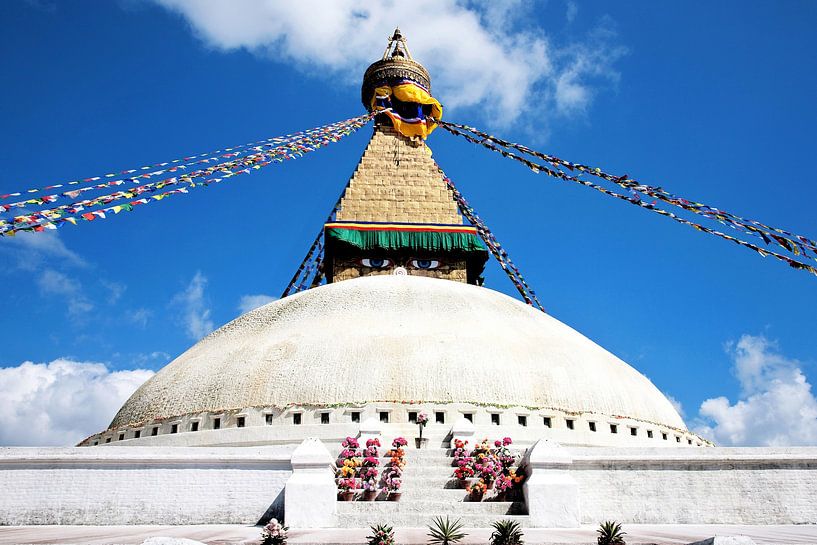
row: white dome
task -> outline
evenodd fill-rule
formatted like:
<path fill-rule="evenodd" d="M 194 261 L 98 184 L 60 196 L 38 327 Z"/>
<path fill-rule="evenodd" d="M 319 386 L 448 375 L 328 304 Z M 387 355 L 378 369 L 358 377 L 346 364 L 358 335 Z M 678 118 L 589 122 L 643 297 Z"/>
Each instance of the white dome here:
<path fill-rule="evenodd" d="M 685 430 L 683 420 L 664 395 L 642 374 L 563 323 L 499 292 L 462 283 L 412 276 L 371 276 L 318 287 L 265 305 L 242 316 L 210 334 L 161 370 L 135 392 L 114 418 L 111 428 L 197 413 L 256 407 L 362 404 L 374 402 L 459 403 L 551 409 L 628 418 Z"/>

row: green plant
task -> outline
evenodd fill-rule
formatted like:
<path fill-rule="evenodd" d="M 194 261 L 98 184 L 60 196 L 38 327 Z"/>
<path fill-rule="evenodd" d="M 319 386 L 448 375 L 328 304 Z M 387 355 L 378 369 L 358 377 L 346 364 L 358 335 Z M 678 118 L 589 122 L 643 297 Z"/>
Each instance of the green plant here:
<path fill-rule="evenodd" d="M 613 521 L 606 521 L 601 523 L 597 532 L 599 536 L 597 540 L 598 545 L 627 545 L 623 537 L 626 533 L 622 531 L 622 528 L 620 523 Z"/>
<path fill-rule="evenodd" d="M 523 545 L 523 533 L 518 522 L 511 520 L 499 520 L 491 524 L 494 530 L 490 538 L 490 545 Z"/>
<path fill-rule="evenodd" d="M 467 534 L 462 532 L 463 524 L 460 518 L 451 521 L 447 515 L 444 520 L 441 516 L 433 518 L 433 523 L 429 527 L 430 532 L 426 535 L 430 536 L 429 543 L 437 545 L 447 545 L 460 542 Z"/>
<path fill-rule="evenodd" d="M 394 532 L 392 526 L 382 524 L 378 524 L 370 527 L 373 535 L 367 537 L 368 541 L 368 545 L 395 545 Z"/>

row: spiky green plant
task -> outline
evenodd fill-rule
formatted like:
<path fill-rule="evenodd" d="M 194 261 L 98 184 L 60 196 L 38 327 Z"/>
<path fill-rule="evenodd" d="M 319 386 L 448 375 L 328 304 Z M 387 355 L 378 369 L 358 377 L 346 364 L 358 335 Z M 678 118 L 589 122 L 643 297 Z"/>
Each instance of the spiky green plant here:
<path fill-rule="evenodd" d="M 626 545 L 626 543 L 623 536 L 627 534 L 623 531 L 620 523 L 613 521 L 606 521 L 601 523 L 597 532 L 599 536 L 597 540 L 598 545 Z"/>
<path fill-rule="evenodd" d="M 372 525 L 371 528 L 373 535 L 367 537 L 368 541 L 368 545 L 395 545 L 395 540 L 392 526 L 382 524 Z"/>
<path fill-rule="evenodd" d="M 454 544 L 459 542 L 468 534 L 462 533 L 463 524 L 460 518 L 451 521 L 447 515 L 444 520 L 441 516 L 433 518 L 433 523 L 429 527 L 429 543 L 437 545 L 445 545 Z"/>
<path fill-rule="evenodd" d="M 509 520 L 498 520 L 491 524 L 494 530 L 490 537 L 490 545 L 523 545 L 523 535 L 520 525 L 517 521 Z"/>

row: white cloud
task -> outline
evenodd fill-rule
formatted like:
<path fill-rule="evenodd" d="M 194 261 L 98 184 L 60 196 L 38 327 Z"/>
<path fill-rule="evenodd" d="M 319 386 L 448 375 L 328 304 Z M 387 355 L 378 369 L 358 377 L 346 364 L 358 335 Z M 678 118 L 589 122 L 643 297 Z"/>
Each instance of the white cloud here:
<path fill-rule="evenodd" d="M 107 302 L 110 304 L 115 304 L 123 295 L 127 288 L 125 284 L 113 281 L 101 280 L 102 286 L 106 289 L 108 293 Z"/>
<path fill-rule="evenodd" d="M 139 308 L 137 309 L 128 311 L 125 313 L 125 317 L 128 321 L 133 323 L 143 329 L 146 327 L 149 320 L 152 316 L 152 311 L 148 309 L 144 308 Z"/>
<path fill-rule="evenodd" d="M 684 415 L 685 417 L 685 412 L 683 408 L 682 403 L 669 394 L 664 394 L 673 407 L 683 419 Z"/>
<path fill-rule="evenodd" d="M 398 2 L 391 0 L 371 0 L 363 4 L 354 0 L 282 2 L 263 0 L 152 0 L 160 5 L 183 16 L 201 40 L 215 49 L 227 51 L 243 48 L 259 55 L 295 63 L 301 70 L 320 77 L 345 80 L 351 85 L 358 85 L 366 67 L 381 55 L 388 37 L 396 25 L 400 25 L 415 59 L 423 63 L 431 71 L 435 93 L 445 105 L 454 109 L 474 107 L 482 119 L 497 125 L 509 125 L 523 116 L 541 118 L 550 112 L 573 113 L 583 110 L 593 98 L 592 86 L 616 74 L 612 66 L 623 50 L 610 45 L 610 34 L 587 36 L 584 44 L 553 45 L 542 29 L 533 26 L 528 10 L 536 9 L 517 0 L 507 3 L 485 1 L 421 0 Z"/>
<path fill-rule="evenodd" d="M 568 23 L 572 23 L 575 19 L 578 13 L 578 4 L 572 0 L 568 0 L 566 7 L 566 18 Z"/>
<path fill-rule="evenodd" d="M 254 309 L 279 299 L 277 297 L 261 294 L 256 295 L 245 295 L 240 298 L 238 309 L 242 315 Z"/>
<path fill-rule="evenodd" d="M 730 446 L 747 445 L 781 446 L 790 445 L 817 445 L 817 400 L 811 390 L 811 386 L 801 369 L 799 362 L 781 355 L 776 344 L 762 336 L 743 335 L 737 344 L 728 348 L 734 359 L 734 371 L 741 387 L 740 399 L 733 404 L 724 396 L 703 401 L 699 411 L 702 421 L 696 431 L 720 444 Z"/>
<path fill-rule="evenodd" d="M 94 306 L 83 293 L 82 287 L 79 281 L 61 272 L 51 269 L 44 269 L 37 279 L 38 286 L 44 295 L 55 295 L 62 296 L 65 300 L 69 314 L 76 316 L 80 316 L 93 310 Z"/>
<path fill-rule="evenodd" d="M 0 445 L 37 446 L 65 446 L 75 444 L 89 435 L 107 428 L 115 413 L 136 388 L 153 375 L 152 371 L 140 369 L 121 371 L 110 371 L 103 363 L 81 362 L 61 358 L 48 363 L 25 362 L 15 367 L 0 368 L 0 413 L 3 423 L 0 427 Z"/>
<path fill-rule="evenodd" d="M 186 288 L 172 298 L 171 304 L 180 309 L 182 322 L 189 337 L 195 340 L 200 339 L 209 333 L 214 329 L 214 323 L 210 317 L 211 311 L 205 296 L 206 277 L 198 270 Z"/>
<path fill-rule="evenodd" d="M 9 256 L 13 261 L 17 268 L 28 271 L 34 271 L 46 263 L 53 265 L 66 265 L 76 267 L 86 267 L 87 263 L 76 253 L 65 246 L 57 232 L 53 231 L 38 232 L 21 232 L 12 238 L 6 237 L 0 245 L 0 253 Z"/>

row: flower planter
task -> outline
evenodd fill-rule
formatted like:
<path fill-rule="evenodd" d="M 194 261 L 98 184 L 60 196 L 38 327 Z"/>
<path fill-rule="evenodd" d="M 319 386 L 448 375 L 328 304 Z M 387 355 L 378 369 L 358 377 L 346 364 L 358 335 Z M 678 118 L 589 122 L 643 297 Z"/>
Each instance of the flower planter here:
<path fill-rule="evenodd" d="M 469 496 L 469 501 L 474 502 L 481 502 L 483 498 L 484 493 L 476 493 L 472 492 Z"/>
<path fill-rule="evenodd" d="M 340 501 L 353 501 L 355 495 L 355 491 L 347 491 L 343 492 L 339 492 L 339 493 L 338 497 Z"/>
<path fill-rule="evenodd" d="M 387 499 L 387 500 L 392 502 L 396 502 L 400 501 L 401 496 L 401 492 L 389 492 Z"/>
<path fill-rule="evenodd" d="M 428 438 L 424 438 L 420 437 L 419 438 L 415 438 L 415 440 L 416 448 L 419 449 L 426 448 L 428 442 Z"/>
<path fill-rule="evenodd" d="M 374 501 L 377 497 L 380 491 L 376 490 L 367 490 L 363 492 L 362 500 L 365 501 Z"/>
<path fill-rule="evenodd" d="M 485 481 L 486 487 L 489 491 L 490 490 L 493 488 L 494 482 L 495 481 Z"/>

